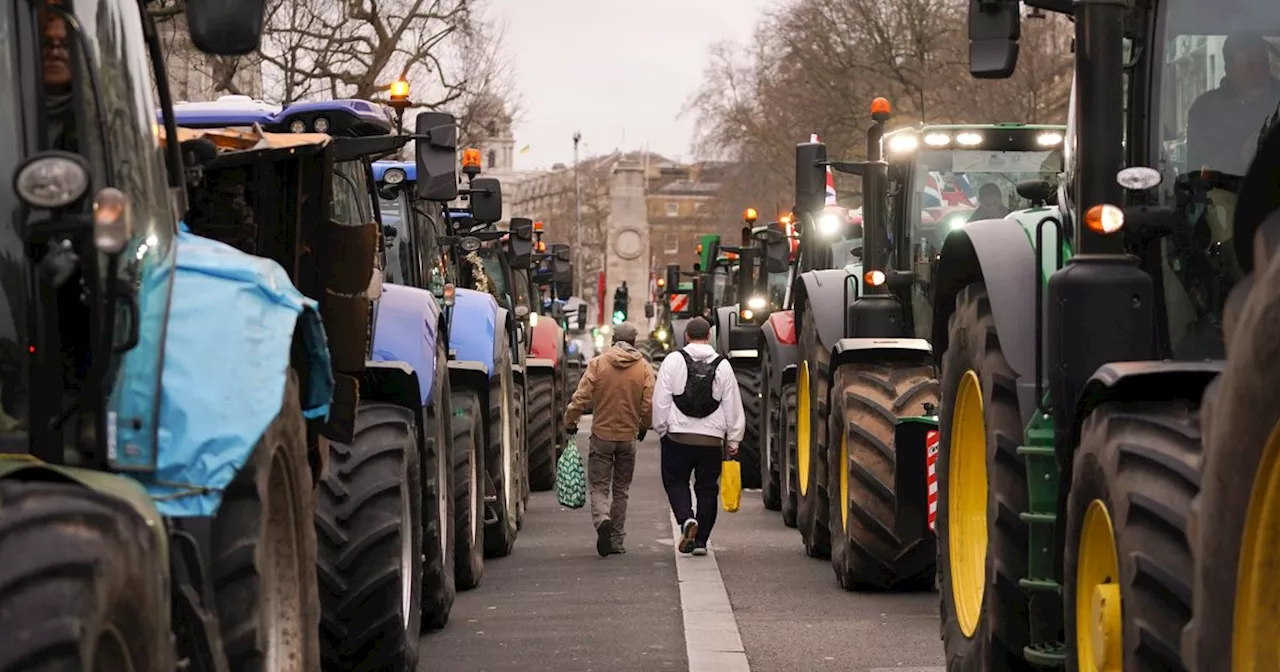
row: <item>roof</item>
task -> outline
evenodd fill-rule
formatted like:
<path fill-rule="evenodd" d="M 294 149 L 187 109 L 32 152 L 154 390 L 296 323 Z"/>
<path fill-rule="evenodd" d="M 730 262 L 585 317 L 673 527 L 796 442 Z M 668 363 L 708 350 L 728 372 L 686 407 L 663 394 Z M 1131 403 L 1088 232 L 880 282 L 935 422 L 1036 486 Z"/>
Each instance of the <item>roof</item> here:
<path fill-rule="evenodd" d="M 193 129 L 180 127 L 176 130 L 180 143 L 202 138 L 210 139 L 221 151 L 236 151 L 285 148 L 307 146 L 323 146 L 331 141 L 331 137 L 326 134 L 308 133 L 269 133 L 256 126 L 248 130 L 240 128 L 219 128 Z M 159 130 L 159 138 L 163 144 L 168 138 L 162 125 Z"/>
<path fill-rule="evenodd" d="M 246 96 L 223 96 L 214 101 L 180 103 L 174 106 L 175 120 L 178 125 L 190 128 L 209 128 L 259 125 L 272 132 L 291 132 L 295 121 L 302 120 L 304 129 L 314 130 L 315 121 L 323 117 L 331 126 L 329 132 L 350 132 L 359 135 L 380 135 L 393 133 L 394 128 L 386 108 L 373 102 L 356 99 L 342 99 L 327 101 L 307 101 L 285 106 L 252 99 Z M 337 121 L 340 128 L 331 128 Z"/>

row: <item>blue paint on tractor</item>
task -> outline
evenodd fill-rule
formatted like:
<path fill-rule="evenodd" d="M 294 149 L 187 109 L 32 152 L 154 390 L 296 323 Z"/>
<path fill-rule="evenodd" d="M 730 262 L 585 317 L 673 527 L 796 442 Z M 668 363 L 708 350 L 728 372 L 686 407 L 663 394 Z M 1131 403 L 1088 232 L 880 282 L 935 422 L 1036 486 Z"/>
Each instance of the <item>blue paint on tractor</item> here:
<path fill-rule="evenodd" d="M 455 299 L 449 333 L 450 340 L 449 347 L 455 351 L 458 360 L 479 362 L 486 367 L 491 378 L 498 374 L 494 364 L 495 336 L 498 327 L 497 322 L 498 305 L 492 294 L 458 287 L 455 291 Z"/>
<path fill-rule="evenodd" d="M 378 303 L 372 357 L 373 361 L 392 362 L 403 362 L 412 367 L 418 376 L 420 399 L 424 407 L 430 403 L 436 371 L 436 345 L 441 308 L 431 292 L 416 288 L 385 283 Z"/>

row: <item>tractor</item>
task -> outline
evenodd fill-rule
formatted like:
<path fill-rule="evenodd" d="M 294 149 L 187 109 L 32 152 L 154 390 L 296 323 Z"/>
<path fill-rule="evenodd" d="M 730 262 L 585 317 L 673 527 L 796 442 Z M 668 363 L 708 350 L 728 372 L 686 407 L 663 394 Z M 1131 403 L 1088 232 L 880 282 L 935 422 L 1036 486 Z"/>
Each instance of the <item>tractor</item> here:
<path fill-rule="evenodd" d="M 450 333 L 456 339 L 449 344 L 460 357 L 481 363 L 487 383 L 486 394 L 479 399 L 485 420 L 487 493 L 484 512 L 486 556 L 503 558 L 512 552 L 523 517 L 528 496 L 526 455 L 525 376 L 526 353 L 523 344 L 527 337 L 524 320 L 530 309 L 517 300 L 513 271 L 529 267 L 533 240 L 531 225 L 504 230 L 495 227 L 501 216 L 501 187 L 497 179 L 480 177 L 480 151 L 469 148 L 463 151 L 462 165 L 469 187 L 461 192 L 468 197 L 469 208 L 450 207 L 447 212 L 445 233 L 439 243 L 449 249 L 447 275 L 453 279 L 455 299 L 453 320 L 466 319 L 466 326 L 455 323 Z"/>
<path fill-rule="evenodd" d="M 379 209 L 383 217 L 388 263 L 387 278 L 407 287 L 428 291 L 444 306 L 450 391 L 453 498 L 440 506 L 452 506 L 452 574 L 456 590 L 472 590 L 482 582 L 486 547 L 486 520 L 490 518 L 490 464 L 501 464 L 500 457 L 494 458 L 494 444 L 500 445 L 504 434 L 492 431 L 492 422 L 486 422 L 492 388 L 501 385 L 500 360 L 494 350 L 502 346 L 492 336 L 492 327 L 503 315 L 490 295 L 455 286 L 454 249 L 449 240 L 449 207 L 440 199 L 452 189 L 457 194 L 457 179 L 441 180 L 441 169 L 435 165 L 436 149 L 449 152 L 452 165 L 456 164 L 456 125 L 452 115 L 424 111 L 415 118 L 419 137 L 436 128 L 454 128 L 454 140 L 438 132 L 443 140 L 433 143 L 416 143 L 425 153 L 413 162 L 380 161 L 373 164 Z M 500 186 L 490 178 L 475 178 L 471 183 L 469 216 L 492 221 L 501 215 Z M 495 395 L 499 405 L 503 396 Z"/>
<path fill-rule="evenodd" d="M 452 467 L 446 315 L 432 293 L 418 288 L 383 283 L 391 228 L 380 222 L 373 240 L 333 240 L 334 248 L 356 257 L 367 252 L 379 261 L 374 281 L 372 319 L 351 313 L 351 324 L 337 323 L 329 329 L 337 338 L 344 329 L 365 338 L 373 326 L 363 362 L 335 363 L 335 376 L 343 384 L 348 370 L 363 367 L 367 381 L 353 379 L 338 392 L 353 401 L 355 433 L 335 439 L 330 450 L 330 466 L 320 486 L 316 516 L 322 608 L 322 659 L 329 665 L 361 669 L 359 661 L 402 658 L 406 670 L 416 665 L 420 628 L 445 623 L 452 603 L 451 579 L 445 569 L 453 550 L 446 503 L 452 501 Z M 398 151 L 412 136 L 396 134 L 389 109 L 364 100 L 313 101 L 280 107 L 228 96 L 220 101 L 175 105 L 176 122 L 183 128 L 256 127 L 275 133 L 321 133 L 333 137 L 333 161 L 330 170 L 332 218 L 348 228 L 381 221 L 374 195 L 373 157 Z M 419 145 L 437 154 L 430 158 L 439 189 L 431 196 L 440 202 L 456 197 L 455 153 L 448 145 L 454 132 L 451 120 L 429 130 L 437 144 L 424 137 Z M 367 625 L 370 613 L 401 612 L 403 631 L 393 635 Z M 273 194 L 272 175 L 252 175 L 256 167 L 246 167 L 246 185 Z M 378 583 L 378 592 L 351 590 L 389 572 L 401 572 L 404 581 Z M 387 496 L 388 474 L 399 474 L 398 499 Z M 388 534 L 384 528 L 386 520 L 398 521 L 396 534 Z M 354 549 L 360 549 L 360 563 L 349 560 Z"/>
<path fill-rule="evenodd" d="M 846 269 L 848 312 L 824 325 L 821 314 L 810 314 L 817 330 L 801 332 L 819 344 L 835 342 L 828 364 L 821 359 L 827 348 L 806 353 L 817 364 L 808 372 L 818 404 L 810 403 L 809 449 L 818 466 L 814 484 L 830 518 L 810 528 L 810 540 L 827 543 L 837 578 L 846 589 L 933 586 L 936 550 L 927 473 L 932 453 L 936 458 L 938 386 L 929 340 L 933 270 L 945 237 L 974 219 L 1007 217 L 1031 226 L 1046 213 L 1044 201 L 1023 198 L 1016 192 L 1019 182 L 1056 176 L 1061 169 L 1062 128 L 1018 124 L 921 126 L 883 132 L 889 113 L 887 100 L 875 100 L 865 162 L 828 161 L 824 144 L 810 142 L 797 147 L 798 211 L 816 212 L 824 204 L 823 166 L 863 177 L 863 245 L 858 261 Z M 835 300 L 830 271 L 821 271 L 804 288 L 812 306 Z"/>
<path fill-rule="evenodd" d="M 301 274 L 296 244 L 264 245 L 255 255 L 194 232 L 216 222 L 200 201 L 215 190 L 197 157 L 220 159 L 210 140 L 176 127 L 159 34 L 144 2 L 97 1 L 8 4 L 3 24 L 15 36 L 1 46 L 14 71 L 8 82 L 4 253 L 0 435 L 0 549 L 6 587 L 0 599 L 0 651 L 12 669 L 309 671 L 320 668 L 313 491 L 324 462 L 324 435 L 347 432 L 330 364 L 359 350 L 360 343 L 325 336 L 323 289 L 373 271 L 373 257 L 353 260 L 342 275 L 323 251 L 309 257 L 311 276 Z M 183 21 L 194 45 L 204 53 L 231 57 L 257 50 L 266 3 L 249 0 L 189 0 Z M 229 139 L 226 154 L 291 170 L 334 152 L 324 137 L 269 138 L 256 134 Z M 262 227 L 261 243 L 298 230 L 294 213 L 252 212 L 243 199 L 226 199 L 221 222 Z M 301 239 L 315 244 L 336 231 L 318 221 Z M 51 69 L 48 57 L 57 38 L 68 60 Z M 309 215 L 325 215 L 328 205 L 317 199 Z M 277 163 L 290 149 L 303 156 Z"/>
<path fill-rule="evenodd" d="M 566 371 L 568 341 L 561 294 L 567 297 L 573 282 L 569 248 L 564 245 L 554 245 L 549 253 L 543 239 L 542 223 L 514 217 L 511 225 L 513 230 L 531 228 L 535 239 L 531 259 L 524 269 L 513 269 L 513 285 L 529 312 L 525 317 L 528 353 L 525 369 L 525 378 L 528 391 L 526 412 L 528 431 L 528 481 L 531 491 L 546 491 L 554 488 L 557 461 L 567 437 L 562 422 L 569 392 Z"/>
<path fill-rule="evenodd" d="M 742 464 L 742 485 L 747 488 L 761 488 L 770 465 L 763 446 L 769 432 L 764 413 L 764 374 L 761 335 L 761 328 L 772 309 L 781 305 L 789 270 L 790 245 L 785 230 L 777 226 L 754 226 L 758 215 L 753 207 L 744 212 L 745 225 L 742 230 L 742 244 L 738 246 L 719 245 L 719 251 L 724 257 L 716 266 L 728 269 L 736 301 L 733 305 L 715 305 L 715 322 L 717 326 L 717 350 L 725 355 L 733 368 L 740 392 L 747 427 L 739 448 L 739 458 Z"/>
<path fill-rule="evenodd" d="M 1267 360 L 1257 361 L 1267 268 L 1272 240 L 1263 219 L 1275 208 L 1275 89 L 1248 106 L 1224 107 L 1203 102 L 1269 79 L 1273 37 L 1280 35 L 1280 4 L 1256 0 L 1204 3 L 1176 0 L 1112 4 L 1032 0 L 1027 7 L 1072 15 L 1076 33 L 1074 72 L 1061 178 L 1026 181 L 1018 192 L 1052 206 L 1031 224 L 1009 218 L 971 222 L 947 237 L 934 271 L 933 338 L 941 380 L 938 537 L 943 642 L 950 670 L 1070 668 L 1075 669 L 1242 670 L 1274 669 L 1277 656 L 1270 613 L 1274 591 L 1270 469 L 1266 449 L 1275 418 Z M 1021 18 L 1019 2 L 973 2 L 970 7 L 970 69 L 975 78 L 1009 78 L 1016 68 Z M 1220 49 L 1229 74 L 1224 89 L 1204 93 L 1218 58 Z"/>

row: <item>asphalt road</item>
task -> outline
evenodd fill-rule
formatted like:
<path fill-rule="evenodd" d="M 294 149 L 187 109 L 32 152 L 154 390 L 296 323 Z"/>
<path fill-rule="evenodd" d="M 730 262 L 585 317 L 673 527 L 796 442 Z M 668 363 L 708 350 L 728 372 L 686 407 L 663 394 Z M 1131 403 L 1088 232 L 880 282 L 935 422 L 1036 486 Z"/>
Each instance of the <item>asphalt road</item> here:
<path fill-rule="evenodd" d="M 644 672 L 667 670 L 698 672 L 742 671 L 746 666 L 717 663 L 693 649 L 719 647 L 725 633 L 694 634 L 687 654 L 686 632 L 707 633 L 709 624 L 736 626 L 751 672 L 943 672 L 936 593 L 862 594 L 840 590 L 828 562 L 806 558 L 797 531 L 784 527 L 778 514 L 763 510 L 758 492 L 745 492 L 739 513 L 721 512 L 712 539 L 713 556 L 681 559 L 680 575 L 687 583 L 683 610 L 669 512 L 659 479 L 657 439 L 652 437 L 642 443 L 629 507 L 627 555 L 598 558 L 588 511 L 559 507 L 553 493 L 535 493 L 512 556 L 488 561 L 482 586 L 459 595 L 447 628 L 423 637 L 421 672 Z M 693 583 L 719 573 L 734 617 L 705 606 L 705 592 L 690 591 Z M 590 431 L 583 421 L 582 437 Z"/>

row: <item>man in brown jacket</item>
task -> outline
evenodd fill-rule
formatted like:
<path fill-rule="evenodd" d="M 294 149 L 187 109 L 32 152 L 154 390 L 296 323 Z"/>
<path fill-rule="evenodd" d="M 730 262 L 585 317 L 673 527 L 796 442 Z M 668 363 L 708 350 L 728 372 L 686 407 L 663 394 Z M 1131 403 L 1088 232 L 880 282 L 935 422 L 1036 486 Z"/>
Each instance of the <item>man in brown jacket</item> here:
<path fill-rule="evenodd" d="M 567 408 L 564 420 L 569 434 L 576 434 L 578 422 L 584 410 L 594 401 L 594 405 L 588 462 L 588 475 L 592 516 L 597 535 L 596 549 L 601 557 L 624 553 L 626 507 L 636 462 L 636 440 L 642 440 L 651 422 L 655 374 L 634 344 L 637 334 L 635 326 L 625 323 L 614 328 L 612 347 L 590 361 Z"/>

